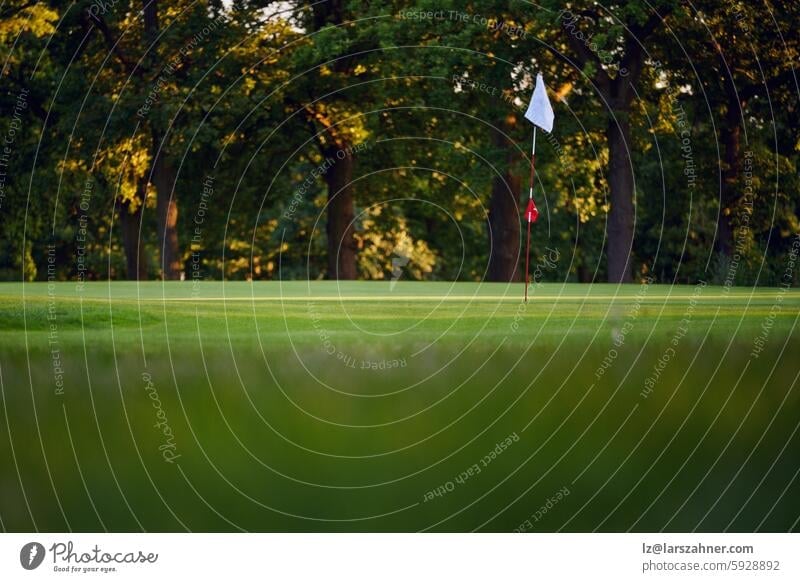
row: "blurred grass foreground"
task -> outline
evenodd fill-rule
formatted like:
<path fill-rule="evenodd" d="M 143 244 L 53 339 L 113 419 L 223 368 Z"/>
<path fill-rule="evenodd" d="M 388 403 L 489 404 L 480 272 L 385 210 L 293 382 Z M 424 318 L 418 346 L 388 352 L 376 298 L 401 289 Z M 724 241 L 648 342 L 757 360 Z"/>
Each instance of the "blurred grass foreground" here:
<path fill-rule="evenodd" d="M 800 504 L 797 376 L 800 341 L 796 327 L 800 297 L 798 290 L 651 285 L 534 285 L 528 305 L 521 302 L 521 285 L 453 283 L 329 283 L 171 283 L 8 284 L 0 286 L 0 423 L 0 517 L 5 531 L 239 531 L 782 531 L 797 530 Z"/>

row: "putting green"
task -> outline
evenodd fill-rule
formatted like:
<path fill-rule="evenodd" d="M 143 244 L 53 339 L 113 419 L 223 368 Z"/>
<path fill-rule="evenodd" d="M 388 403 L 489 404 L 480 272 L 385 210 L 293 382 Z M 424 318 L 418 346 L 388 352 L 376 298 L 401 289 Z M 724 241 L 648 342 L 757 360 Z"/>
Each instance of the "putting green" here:
<path fill-rule="evenodd" d="M 650 531 L 796 529 L 800 506 L 797 398 L 800 293 L 794 289 L 642 285 L 536 285 L 523 305 L 521 284 L 316 282 L 184 283 L 0 284 L 0 386 L 2 393 L 0 516 L 7 530 L 260 530 L 264 531 L 429 530 Z"/>

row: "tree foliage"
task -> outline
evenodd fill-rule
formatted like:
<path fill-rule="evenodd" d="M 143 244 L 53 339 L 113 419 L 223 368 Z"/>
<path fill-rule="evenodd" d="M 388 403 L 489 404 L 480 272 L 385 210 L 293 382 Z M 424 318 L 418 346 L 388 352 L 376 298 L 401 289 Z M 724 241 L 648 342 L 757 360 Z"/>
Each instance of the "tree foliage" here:
<path fill-rule="evenodd" d="M 527 196 L 532 126 L 523 117 L 536 71 L 544 74 L 557 113 L 554 132 L 537 136 L 535 197 L 543 215 L 533 229 L 533 262 L 559 255 L 540 276 L 550 280 L 631 281 L 650 275 L 663 282 L 713 281 L 729 284 L 779 284 L 784 278 L 794 239 L 798 236 L 798 40 L 796 3 L 638 2 L 487 2 L 327 0 L 319 3 L 125 0 L 36 3 L 13 0 L 0 7 L 0 41 L 3 51 L 1 104 L 0 277 L 7 280 L 159 278 L 315 278 L 517 280 L 521 277 L 521 209 Z"/>

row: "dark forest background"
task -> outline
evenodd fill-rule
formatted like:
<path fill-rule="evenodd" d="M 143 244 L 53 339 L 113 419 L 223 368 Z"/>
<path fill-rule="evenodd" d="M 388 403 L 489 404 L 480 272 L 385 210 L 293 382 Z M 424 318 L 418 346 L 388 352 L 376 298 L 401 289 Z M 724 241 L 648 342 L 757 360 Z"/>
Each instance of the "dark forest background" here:
<path fill-rule="evenodd" d="M 800 4 L 794 0 L 739 2 L 653 0 L 606 2 L 363 2 L 336 0 L 318 2 L 120 1 L 34 2 L 11 0 L 0 5 L 0 40 L 3 60 L 0 84 L 0 280 L 204 279 L 389 278 L 400 268 L 410 279 L 507 281 L 520 278 L 521 213 L 525 203 L 532 127 L 523 117 L 536 72 L 543 72 L 556 114 L 554 132 L 537 136 L 537 202 L 542 215 L 533 230 L 533 262 L 555 251 L 563 258 L 543 275 L 551 280 L 629 282 L 652 276 L 656 281 L 770 285 L 783 281 L 798 225 L 798 51 Z"/>

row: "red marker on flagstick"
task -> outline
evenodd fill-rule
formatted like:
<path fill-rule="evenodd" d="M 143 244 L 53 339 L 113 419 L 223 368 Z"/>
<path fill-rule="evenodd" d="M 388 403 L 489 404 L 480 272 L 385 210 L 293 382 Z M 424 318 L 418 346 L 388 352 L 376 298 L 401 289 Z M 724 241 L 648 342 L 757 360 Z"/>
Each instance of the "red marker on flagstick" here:
<path fill-rule="evenodd" d="M 538 210 L 533 199 L 535 172 L 535 151 L 537 126 L 549 133 L 552 129 L 554 114 L 548 98 L 541 73 L 537 74 L 535 90 L 524 117 L 534 124 L 534 129 L 530 163 L 531 167 L 530 176 L 529 201 L 525 213 L 527 224 L 526 263 L 524 284 L 525 288 L 524 299 L 527 303 L 529 280 L 529 264 L 531 223 L 536 222 L 539 214 Z"/>

